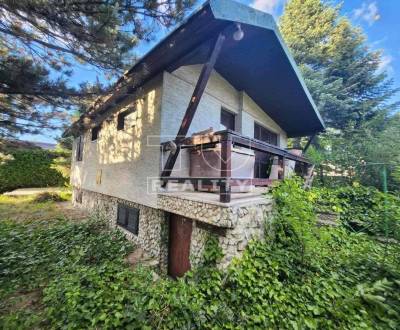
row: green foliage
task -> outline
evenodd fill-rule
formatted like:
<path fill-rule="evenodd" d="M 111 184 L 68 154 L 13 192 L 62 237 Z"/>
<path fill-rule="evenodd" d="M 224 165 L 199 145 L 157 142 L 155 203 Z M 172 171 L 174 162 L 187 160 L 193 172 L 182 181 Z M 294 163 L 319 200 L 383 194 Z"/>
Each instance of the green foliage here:
<path fill-rule="evenodd" d="M 399 181 L 396 181 L 396 169 L 400 163 L 400 150 L 399 146 L 400 136 L 400 115 L 398 114 L 389 119 L 379 117 L 364 124 L 360 128 L 347 131 L 343 134 L 339 131 L 329 130 L 317 139 L 318 145 L 310 148 L 307 155 L 317 165 L 318 169 L 317 183 L 327 186 L 339 186 L 345 184 L 350 184 L 355 181 L 367 186 L 374 186 L 380 190 L 382 187 L 382 173 L 383 163 L 385 164 L 388 172 L 388 185 L 389 191 L 399 191 Z"/>
<path fill-rule="evenodd" d="M 289 0 L 279 23 L 282 34 L 303 74 L 305 81 L 328 128 L 326 132 L 315 138 L 308 155 L 317 165 L 318 179 L 322 185 L 349 183 L 355 179 L 365 185 L 380 187 L 380 168 L 369 164 L 378 163 L 386 163 L 399 166 L 400 158 L 400 117 L 395 111 L 399 106 L 399 102 L 393 102 L 393 96 L 400 90 L 393 87 L 393 82 L 386 73 L 379 70 L 383 52 L 371 49 L 361 28 L 354 26 L 348 18 L 340 13 L 340 5 L 334 6 L 331 1 L 315 0 Z M 400 186 L 394 182 L 395 173 L 389 167 L 389 189 L 395 190 Z M 298 138 L 294 144 L 301 144 Z"/>
<path fill-rule="evenodd" d="M 113 260 L 122 256 L 129 250 L 129 245 L 118 232 L 109 232 L 105 230 L 105 224 L 95 222 L 79 223 L 73 223 L 62 220 L 41 221 L 19 224 L 9 221 L 0 221 L 0 244 L 2 253 L 0 259 L 1 268 L 0 285 L 2 289 L 7 288 L 15 289 L 22 288 L 28 290 L 47 279 L 64 268 L 76 264 L 90 265 L 99 263 L 105 260 Z"/>
<path fill-rule="evenodd" d="M 393 238 L 400 239 L 400 198 L 391 194 L 385 194 L 374 188 L 366 187 L 356 184 L 342 187 L 336 189 L 322 188 L 314 188 L 312 192 L 316 194 L 317 202 L 317 210 L 322 212 L 331 211 L 339 213 L 340 217 L 344 224 L 356 231 L 362 231 L 379 236 L 387 236 Z"/>
<path fill-rule="evenodd" d="M 76 67 L 84 65 L 99 73 L 107 81 L 112 81 L 126 70 L 135 60 L 134 48 L 142 41 L 150 41 L 158 27 L 169 27 L 182 19 L 186 11 L 193 3 L 189 0 L 169 0 L 162 3 L 155 1 L 128 0 L 98 1 L 21 0 L 17 1 L 6 0 L 0 2 L 0 19 L 2 26 L 0 33 L 0 107 L 1 111 L 0 122 L 0 137 L 10 137 L 19 133 L 43 134 L 43 130 L 52 130 L 69 121 L 72 110 L 85 109 L 100 95 L 109 91 L 109 86 L 103 86 L 98 79 L 91 84 L 83 81 L 77 87 L 71 87 L 70 79 Z"/>
<path fill-rule="evenodd" d="M 397 90 L 392 87 L 393 82 L 388 79 L 386 73 L 378 72 L 382 52 L 371 50 L 366 43 L 366 37 L 360 28 L 353 26 L 347 17 L 340 15 L 340 7 L 321 0 L 292 0 L 287 2 L 284 12 L 280 20 L 280 28 L 285 40 L 302 70 L 311 93 L 315 99 L 324 119 L 329 127 L 343 130 L 357 128 L 365 122 L 370 120 L 380 113 L 386 114 L 398 105 L 390 103 L 390 99 Z"/>
<path fill-rule="evenodd" d="M 130 324 L 134 324 L 136 328 L 141 328 L 146 325 L 146 308 L 149 298 L 149 288 L 152 284 L 151 272 L 140 269 L 136 269 L 134 273 L 121 263 L 113 261 L 107 261 L 97 265 L 87 265 L 75 266 L 72 272 L 67 273 L 59 278 L 54 279 L 44 291 L 44 302 L 48 307 L 45 315 L 54 327 L 59 328 L 66 326 L 70 328 L 101 328 L 105 329 L 114 328 L 123 328 Z"/>
<path fill-rule="evenodd" d="M 64 201 L 63 197 L 59 196 L 61 195 L 57 193 L 47 192 L 37 194 L 33 200 L 34 203 L 54 202 L 59 202 Z"/>
<path fill-rule="evenodd" d="M 8 313 L 0 322 L 6 328 L 28 327 L 81 329 L 86 328 L 114 329 L 119 328 L 154 329 L 369 329 L 397 329 L 400 323 L 400 245 L 395 243 L 382 243 L 363 233 L 355 233 L 343 227 L 336 228 L 316 227 L 314 209 L 330 210 L 335 206 L 340 213 L 344 210 L 341 200 L 354 199 L 357 207 L 376 199 L 361 188 L 345 189 L 340 193 L 316 190 L 304 191 L 299 179 L 285 181 L 273 191 L 277 207 L 274 221 L 267 224 L 265 240 L 252 241 L 241 258 L 236 258 L 226 272 L 213 267 L 222 255 L 216 237 L 210 234 L 204 253 L 204 265 L 188 273 L 181 279 L 174 281 L 167 278 L 155 278 L 150 270 L 139 267 L 132 269 L 121 260 L 131 247 L 120 235 L 108 230 L 100 223 L 69 224 L 64 222 L 19 224 L 0 222 L 0 269 L 6 269 L 0 275 L 3 301 L 0 312 L 4 313 L 5 306 L 13 292 L 23 289 L 28 290 L 38 286 L 44 287 L 40 311 L 22 310 Z"/>
<path fill-rule="evenodd" d="M 10 150 L 8 154 L 12 155 L 12 160 L 9 160 L 0 165 L 0 193 L 12 190 L 17 188 L 30 187 L 63 186 L 67 181 L 60 172 L 53 168 L 53 161 L 57 156 L 56 154 L 50 151 L 35 149 L 33 150 Z"/>
<path fill-rule="evenodd" d="M 229 305 L 234 310 L 240 310 L 233 323 L 240 328 L 319 329 L 366 329 L 370 328 L 381 329 L 396 328 L 400 321 L 400 285 L 400 265 L 397 255 L 400 249 L 398 244 L 386 245 L 375 242 L 366 236 L 349 232 L 341 228 L 322 228 L 310 227 L 314 220 L 312 213 L 317 197 L 314 192 L 306 192 L 301 189 L 300 182 L 290 180 L 285 182 L 273 192 L 279 209 L 273 228 L 273 236 L 269 230 L 270 241 L 256 241 L 249 246 L 243 257 L 230 268 L 227 280 L 224 299 L 230 301 Z M 302 228 L 300 216 L 304 217 L 303 224 L 307 231 Z"/>
<path fill-rule="evenodd" d="M 215 234 L 210 234 L 207 238 L 205 245 L 203 256 L 203 265 L 206 266 L 215 266 L 218 261 L 223 257 L 223 253 L 221 248 L 219 244 L 218 238 Z"/>
<path fill-rule="evenodd" d="M 99 271 L 107 268 L 110 262 L 115 270 L 122 265 L 122 258 L 133 248 L 119 232 L 107 230 L 106 224 L 97 220 L 83 223 L 73 223 L 63 220 L 41 221 L 18 223 L 2 220 L 0 226 L 0 316 L 0 327 L 5 328 L 11 328 L 20 327 L 24 324 L 42 320 L 43 315 L 37 321 L 38 315 L 27 310 L 12 312 L 13 306 L 13 297 L 17 294 L 22 294 L 36 291 L 46 287 L 51 280 L 60 281 L 69 288 L 67 284 L 63 279 L 77 274 L 81 277 L 93 268 Z M 48 313 L 50 318 L 52 314 L 50 309 Z"/>

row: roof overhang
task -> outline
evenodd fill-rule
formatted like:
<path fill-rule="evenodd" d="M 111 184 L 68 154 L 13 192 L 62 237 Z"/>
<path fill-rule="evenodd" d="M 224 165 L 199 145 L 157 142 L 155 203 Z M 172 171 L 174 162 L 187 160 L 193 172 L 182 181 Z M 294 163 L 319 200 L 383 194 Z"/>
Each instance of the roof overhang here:
<path fill-rule="evenodd" d="M 246 92 L 290 137 L 295 137 L 315 134 L 324 130 L 324 125 L 311 96 L 289 51 L 285 45 L 272 16 L 268 14 L 231 0 L 210 0 L 158 44 L 131 68 L 116 84 L 115 91 L 111 96 L 95 105 L 74 125 L 76 130 L 82 129 L 84 121 L 88 118 L 94 123 L 104 120 L 118 102 L 137 91 L 141 86 L 164 70 L 172 71 L 184 65 L 205 63 L 211 47 L 219 33 L 223 32 L 228 35 L 215 66 L 216 71 L 238 90 Z M 245 36 L 239 41 L 234 41 L 232 34 L 239 22 Z M 71 129 L 69 133 L 73 133 L 75 129 Z"/>

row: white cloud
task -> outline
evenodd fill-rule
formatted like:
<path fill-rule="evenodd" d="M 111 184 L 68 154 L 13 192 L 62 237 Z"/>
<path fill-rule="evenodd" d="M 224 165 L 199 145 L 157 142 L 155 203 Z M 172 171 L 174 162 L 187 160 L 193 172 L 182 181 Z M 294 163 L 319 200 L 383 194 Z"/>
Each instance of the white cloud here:
<path fill-rule="evenodd" d="M 280 5 L 281 5 L 287 1 L 285 0 L 254 0 L 251 4 L 252 7 L 259 10 L 269 13 L 275 16 L 278 13 L 276 12 Z"/>
<path fill-rule="evenodd" d="M 380 16 L 378 7 L 376 1 L 368 3 L 364 1 L 361 6 L 361 7 L 354 10 L 354 15 L 355 19 L 360 19 L 365 21 L 371 26 L 377 21 L 379 20 L 381 16 Z"/>
<path fill-rule="evenodd" d="M 394 69 L 392 65 L 391 65 L 393 61 L 393 57 L 390 55 L 384 55 L 381 57 L 381 61 L 376 72 L 381 73 L 385 71 L 389 74 L 392 74 L 394 71 Z"/>

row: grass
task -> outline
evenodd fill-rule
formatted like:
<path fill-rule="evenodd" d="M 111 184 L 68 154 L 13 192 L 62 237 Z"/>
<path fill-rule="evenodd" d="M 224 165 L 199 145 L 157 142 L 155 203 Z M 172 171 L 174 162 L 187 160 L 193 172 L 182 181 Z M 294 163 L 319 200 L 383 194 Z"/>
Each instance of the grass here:
<path fill-rule="evenodd" d="M 35 200 L 41 195 L 14 196 L 0 195 L 0 220 L 11 220 L 17 222 L 19 222 L 58 219 L 70 219 L 68 220 L 81 219 L 84 217 L 84 213 L 78 210 L 74 209 L 70 203 L 71 197 L 71 193 L 68 190 L 58 193 L 61 202 L 57 202 L 50 200 L 41 201 L 39 202 Z"/>

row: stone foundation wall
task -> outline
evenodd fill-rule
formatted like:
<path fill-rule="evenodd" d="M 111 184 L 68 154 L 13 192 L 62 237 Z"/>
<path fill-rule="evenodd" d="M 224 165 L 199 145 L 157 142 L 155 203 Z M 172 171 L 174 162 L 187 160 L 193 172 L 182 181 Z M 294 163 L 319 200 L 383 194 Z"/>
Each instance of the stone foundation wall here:
<path fill-rule="evenodd" d="M 264 238 L 265 225 L 272 220 L 272 202 L 267 204 L 247 206 L 236 209 L 238 220 L 234 228 L 222 228 L 211 225 L 207 225 L 198 221 L 194 221 L 191 241 L 190 256 L 191 264 L 194 268 L 201 263 L 207 237 L 211 234 L 217 235 L 221 249 L 224 255 L 218 266 L 225 269 L 230 263 L 234 257 L 239 257 L 247 246 L 250 240 L 255 239 L 260 239 Z"/>
<path fill-rule="evenodd" d="M 272 200 L 269 204 L 255 205 L 241 208 L 239 212 L 239 216 L 237 224 L 234 229 L 229 229 L 226 231 L 226 235 L 219 238 L 219 242 L 224 255 L 219 265 L 220 267 L 225 268 L 229 265 L 233 258 L 241 255 L 251 239 L 260 239 L 264 238 L 265 228 L 266 224 L 272 221 L 273 217 L 272 212 Z"/>
<path fill-rule="evenodd" d="M 153 257 L 160 258 L 160 263 L 165 263 L 164 256 L 167 245 L 165 241 L 165 230 L 168 235 L 165 218 L 166 216 L 164 211 L 114 197 L 86 190 L 82 190 L 82 203 L 78 203 L 75 197 L 78 193 L 78 189 L 74 189 L 72 199 L 74 205 L 87 209 L 94 214 L 107 220 L 111 226 L 117 228 L 121 231 L 135 244 L 141 247 L 149 256 Z M 139 209 L 139 227 L 138 236 L 132 233 L 116 224 L 117 216 L 117 210 L 118 202 Z"/>
<path fill-rule="evenodd" d="M 213 203 L 183 198 L 179 196 L 166 194 L 159 194 L 157 204 L 158 208 L 173 213 L 177 214 L 215 226 L 227 228 L 234 228 L 242 218 L 246 216 L 250 209 L 254 209 L 253 214 L 259 206 L 272 204 L 272 198 L 266 196 L 258 199 L 253 204 L 252 202 L 245 205 L 236 204 L 230 205 L 225 205 L 222 203 Z"/>
<path fill-rule="evenodd" d="M 110 225 L 119 229 L 131 240 L 151 256 L 159 259 L 159 265 L 161 273 L 167 273 L 168 263 L 169 225 L 168 212 L 179 214 L 193 220 L 190 250 L 190 260 L 193 268 L 201 264 L 207 239 L 210 234 L 217 235 L 224 256 L 218 265 L 221 268 L 226 268 L 235 256 L 239 258 L 251 239 L 260 239 L 264 237 L 265 224 L 272 220 L 273 202 L 271 198 L 265 197 L 247 205 L 238 205 L 224 206 L 195 201 L 191 201 L 175 197 L 169 200 L 169 196 L 160 199 L 164 210 L 156 209 L 132 202 L 109 196 L 81 189 L 82 203 L 77 202 L 75 197 L 79 196 L 79 190 L 74 188 L 72 200 L 75 205 L 84 208 L 109 221 Z M 118 203 L 122 203 L 139 209 L 139 234 L 135 235 L 116 224 Z"/>

